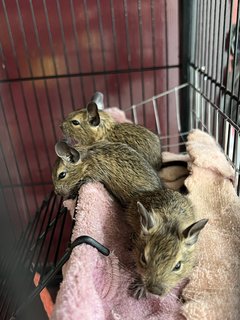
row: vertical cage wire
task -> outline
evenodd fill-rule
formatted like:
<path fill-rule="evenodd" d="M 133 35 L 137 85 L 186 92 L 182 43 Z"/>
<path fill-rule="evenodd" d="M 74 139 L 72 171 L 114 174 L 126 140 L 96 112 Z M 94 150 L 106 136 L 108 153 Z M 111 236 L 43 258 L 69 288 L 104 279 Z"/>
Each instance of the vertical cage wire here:
<path fill-rule="evenodd" d="M 195 37 L 191 39 L 192 43 L 189 66 L 191 76 L 190 81 L 191 91 L 192 91 L 190 104 L 193 104 L 193 110 L 191 122 L 196 124 L 195 126 L 212 134 L 221 145 L 227 157 L 234 167 L 236 173 L 237 181 L 239 181 L 239 164 L 240 123 L 239 100 L 239 89 L 240 87 L 239 74 L 240 69 L 239 24 L 240 1 L 236 0 L 216 2 L 218 1 L 206 2 L 202 0 L 197 0 L 193 12 L 195 15 L 195 24 L 193 25 Z M 237 191 L 240 192 L 238 183 Z"/>

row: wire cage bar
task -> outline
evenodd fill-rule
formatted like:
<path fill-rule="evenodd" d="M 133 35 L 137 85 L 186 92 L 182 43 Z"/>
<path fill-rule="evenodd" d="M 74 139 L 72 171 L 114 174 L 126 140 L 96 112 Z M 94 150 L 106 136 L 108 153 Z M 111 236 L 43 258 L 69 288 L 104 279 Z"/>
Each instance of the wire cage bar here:
<path fill-rule="evenodd" d="M 66 208 L 62 208 L 62 199 L 51 193 L 42 203 L 33 220 L 28 224 L 26 229 L 22 234 L 15 246 L 11 249 L 11 253 L 1 257 L 0 267 L 1 271 L 0 312 L 2 319 L 14 319 L 22 310 L 24 312 L 21 316 L 27 319 L 33 315 L 25 314 L 24 307 L 32 301 L 46 285 L 52 286 L 50 282 L 59 270 L 62 265 L 61 261 L 67 248 L 67 244 L 70 243 L 71 228 L 66 228 L 69 217 Z"/>
<path fill-rule="evenodd" d="M 239 67 L 239 19 L 240 5 L 239 1 L 200 1 L 193 1 L 191 17 L 195 17 L 192 21 L 191 35 L 189 40 L 192 44 L 189 51 L 188 62 L 189 81 L 190 111 L 191 117 L 190 128 L 199 128 L 208 132 L 215 137 L 217 141 L 222 147 L 228 159 L 236 171 L 237 191 L 239 195 L 240 149 L 240 120 L 239 97 L 240 88 Z"/>

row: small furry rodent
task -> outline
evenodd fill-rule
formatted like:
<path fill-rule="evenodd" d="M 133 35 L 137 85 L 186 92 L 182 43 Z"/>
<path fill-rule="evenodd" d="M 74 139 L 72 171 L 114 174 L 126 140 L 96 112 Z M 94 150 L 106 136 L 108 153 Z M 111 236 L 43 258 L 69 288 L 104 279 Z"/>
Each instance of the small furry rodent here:
<path fill-rule="evenodd" d="M 140 298 L 148 292 L 162 296 L 167 293 L 189 275 L 194 265 L 194 248 L 200 232 L 209 220 L 203 219 L 196 222 L 193 209 L 189 200 L 178 192 L 169 189 L 161 188 L 159 190 L 141 193 L 134 197 L 126 210 L 126 219 L 134 231 L 133 242 L 133 252 L 136 265 L 137 275 L 136 280 L 129 286 L 132 293 L 136 298 Z"/>
<path fill-rule="evenodd" d="M 126 143 L 138 152 L 145 157 L 145 158 L 156 170 L 160 170 L 161 164 L 161 146 L 159 137 L 155 134 L 142 126 L 129 123 L 117 123 L 110 115 L 103 111 L 97 109 L 103 106 L 103 94 L 96 92 L 92 99 L 88 104 L 86 109 L 75 111 L 69 114 L 63 122 L 61 126 L 64 136 L 71 139 L 78 145 L 90 145 L 96 142 L 101 141 L 117 142 Z"/>
<path fill-rule="evenodd" d="M 155 190 L 161 187 L 161 181 L 155 170 L 151 166 L 142 156 L 126 144 L 118 143 L 100 142 L 88 147 L 83 147 L 76 149 L 63 142 L 58 142 L 55 147 L 55 151 L 59 158 L 57 159 L 52 172 L 52 177 L 56 193 L 67 198 L 76 196 L 79 188 L 82 184 L 88 181 L 98 181 L 103 183 L 108 190 L 119 200 L 122 205 L 126 205 L 132 197 L 143 191 Z"/>

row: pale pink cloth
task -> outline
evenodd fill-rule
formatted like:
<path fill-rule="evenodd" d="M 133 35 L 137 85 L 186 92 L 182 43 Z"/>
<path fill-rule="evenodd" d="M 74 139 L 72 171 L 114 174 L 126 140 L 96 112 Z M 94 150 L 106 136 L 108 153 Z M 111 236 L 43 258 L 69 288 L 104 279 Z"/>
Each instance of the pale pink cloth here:
<path fill-rule="evenodd" d="M 58 294 L 52 317 L 53 320 L 109 320 L 118 319 L 139 320 L 143 319 L 154 320 L 179 320 L 185 319 L 179 312 L 181 305 L 174 294 L 179 295 L 180 288 L 175 289 L 173 292 L 164 298 L 160 298 L 149 294 L 149 298 L 144 298 L 140 300 L 136 300 L 129 295 L 128 287 L 133 278 L 129 268 L 132 262 L 132 256 L 129 246 L 130 231 L 123 219 L 123 210 L 111 197 L 101 183 L 90 183 L 85 185 L 80 189 L 77 207 L 76 223 L 74 228 L 72 240 L 81 235 L 89 235 L 110 249 L 111 253 L 109 257 L 105 257 L 95 249 L 88 245 L 84 244 L 74 249 L 69 260 L 65 266 L 64 271 L 64 278 Z M 64 204 L 72 206 L 71 200 Z"/>
<path fill-rule="evenodd" d="M 234 170 L 228 162 L 224 154 L 213 138 L 207 134 L 199 130 L 195 130 L 189 134 L 188 139 L 187 150 L 192 161 L 191 168 L 191 175 L 186 179 L 185 183 L 189 191 L 189 197 L 192 201 L 195 207 L 197 219 L 208 218 L 209 221 L 199 238 L 198 243 L 198 264 L 192 274 L 191 280 L 184 290 L 183 295 L 187 302 L 183 305 L 183 312 L 188 320 L 240 320 L 240 200 L 236 193 L 234 186 Z"/>
<path fill-rule="evenodd" d="M 111 108 L 107 108 L 103 110 L 103 111 L 108 113 L 114 120 L 120 123 L 126 122 L 131 123 L 131 121 L 130 120 L 126 118 L 126 116 L 125 112 L 116 107 L 109 107 Z"/>

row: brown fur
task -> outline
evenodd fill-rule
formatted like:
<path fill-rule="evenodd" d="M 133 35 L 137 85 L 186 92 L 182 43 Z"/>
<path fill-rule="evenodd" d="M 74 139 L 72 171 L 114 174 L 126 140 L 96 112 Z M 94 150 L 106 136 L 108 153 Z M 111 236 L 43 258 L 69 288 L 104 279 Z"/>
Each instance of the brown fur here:
<path fill-rule="evenodd" d="M 89 147 L 78 147 L 81 158 L 77 163 L 72 163 L 69 161 L 65 161 L 59 158 L 56 163 L 53 169 L 52 177 L 56 193 L 65 197 L 75 196 L 81 184 L 87 181 L 97 181 L 102 182 L 111 193 L 119 200 L 121 204 L 126 205 L 132 198 L 134 196 L 140 192 L 145 191 L 155 190 L 161 187 L 161 183 L 160 179 L 155 171 L 145 159 L 134 150 L 125 144 L 117 143 L 97 143 Z M 67 172 L 66 176 L 61 181 L 58 177 L 61 172 Z"/>
<path fill-rule="evenodd" d="M 156 191 L 142 193 L 137 195 L 132 201 L 127 210 L 126 215 L 128 222 L 132 227 L 134 231 L 134 244 L 133 248 L 137 271 L 140 277 L 133 285 L 134 294 L 138 299 L 148 291 L 160 295 L 164 295 L 172 289 L 189 275 L 194 265 L 194 250 L 195 244 L 189 245 L 189 238 L 185 238 L 183 234 L 184 230 L 195 222 L 194 212 L 191 203 L 186 197 L 175 191 L 162 188 Z M 142 225 L 137 206 L 137 201 L 140 201 L 150 215 L 154 226 L 148 229 Z M 181 269 L 173 271 L 173 267 L 181 260 Z M 142 254 L 145 258 L 147 263 L 142 263 Z"/>
<path fill-rule="evenodd" d="M 161 146 L 159 137 L 155 134 L 142 126 L 129 123 L 116 123 L 114 119 L 104 111 L 98 111 L 100 122 L 98 125 L 91 125 L 89 118 L 89 113 L 86 108 L 81 110 L 70 113 L 64 121 L 62 125 L 62 129 L 65 136 L 75 140 L 78 145 L 91 145 L 92 143 L 105 140 L 111 142 L 119 142 L 128 144 L 130 146 L 145 157 L 145 158 L 156 170 L 160 170 L 161 164 Z M 72 120 L 78 120 L 81 124 L 76 126 L 72 124 Z"/>

